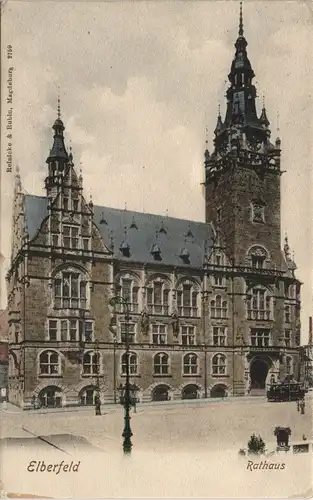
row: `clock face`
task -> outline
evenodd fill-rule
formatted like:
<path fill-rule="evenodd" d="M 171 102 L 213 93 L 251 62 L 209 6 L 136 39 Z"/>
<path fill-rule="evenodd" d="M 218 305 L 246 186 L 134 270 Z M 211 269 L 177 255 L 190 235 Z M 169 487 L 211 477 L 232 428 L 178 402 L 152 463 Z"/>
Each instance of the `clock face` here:
<path fill-rule="evenodd" d="M 251 150 L 254 151 L 258 151 L 261 147 L 261 142 L 259 141 L 255 138 L 250 138 L 248 141 L 248 145 Z"/>

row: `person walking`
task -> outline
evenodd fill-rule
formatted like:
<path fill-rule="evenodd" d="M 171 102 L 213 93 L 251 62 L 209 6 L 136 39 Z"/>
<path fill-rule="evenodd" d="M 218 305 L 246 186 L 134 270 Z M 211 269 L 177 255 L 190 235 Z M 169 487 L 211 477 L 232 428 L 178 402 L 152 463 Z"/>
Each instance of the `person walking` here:
<path fill-rule="evenodd" d="M 101 402 L 99 394 L 98 393 L 95 397 L 95 413 L 96 417 L 97 415 L 101 415 Z"/>

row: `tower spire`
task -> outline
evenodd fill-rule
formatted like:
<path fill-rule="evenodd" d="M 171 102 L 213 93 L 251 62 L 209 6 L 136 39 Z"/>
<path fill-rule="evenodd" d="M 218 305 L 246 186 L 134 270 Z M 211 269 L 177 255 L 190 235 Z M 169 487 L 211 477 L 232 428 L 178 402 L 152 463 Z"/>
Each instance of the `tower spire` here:
<path fill-rule="evenodd" d="M 58 102 L 57 107 L 57 116 L 60 121 L 61 117 L 61 113 L 60 100 L 60 95 L 58 92 L 58 96 L 57 101 Z"/>
<path fill-rule="evenodd" d="M 244 33 L 243 26 L 243 19 L 242 6 L 242 2 L 240 2 L 240 7 L 239 24 L 239 36 L 242 37 Z"/>

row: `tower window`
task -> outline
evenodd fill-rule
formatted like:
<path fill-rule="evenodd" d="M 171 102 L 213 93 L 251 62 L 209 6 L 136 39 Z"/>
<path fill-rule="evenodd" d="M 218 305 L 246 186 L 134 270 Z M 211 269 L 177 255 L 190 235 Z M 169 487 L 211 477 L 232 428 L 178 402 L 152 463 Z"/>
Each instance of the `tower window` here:
<path fill-rule="evenodd" d="M 265 257 L 261 256 L 252 255 L 251 258 L 252 263 L 252 267 L 258 269 L 262 269 L 264 267 L 264 263 Z"/>
<path fill-rule="evenodd" d="M 259 202 L 253 202 L 252 205 L 252 221 L 255 222 L 260 223 L 264 223 L 265 221 L 265 215 L 264 208 L 265 208 L 263 203 Z"/>
<path fill-rule="evenodd" d="M 218 223 L 220 223 L 222 219 L 222 212 L 221 208 L 218 208 L 216 214 L 216 219 Z"/>

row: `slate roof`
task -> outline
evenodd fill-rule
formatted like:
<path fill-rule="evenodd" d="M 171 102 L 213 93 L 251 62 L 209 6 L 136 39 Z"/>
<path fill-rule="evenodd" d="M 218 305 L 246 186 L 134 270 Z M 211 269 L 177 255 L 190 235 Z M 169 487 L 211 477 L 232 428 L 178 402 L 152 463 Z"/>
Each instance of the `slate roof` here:
<path fill-rule="evenodd" d="M 105 244 L 112 251 L 115 258 L 123 261 L 143 263 L 153 263 L 162 265 L 179 266 L 194 268 L 199 268 L 203 266 L 205 248 L 211 247 L 213 242 L 213 230 L 211 225 L 201 222 L 186 220 L 170 217 L 99 206 L 93 206 L 94 214 L 94 221 L 98 228 Z M 30 195 L 25 195 L 25 210 L 30 240 L 34 237 L 44 218 L 48 216 L 47 205 L 48 201 L 46 197 L 42 197 Z M 160 253 L 151 253 L 152 248 L 159 247 Z"/>

